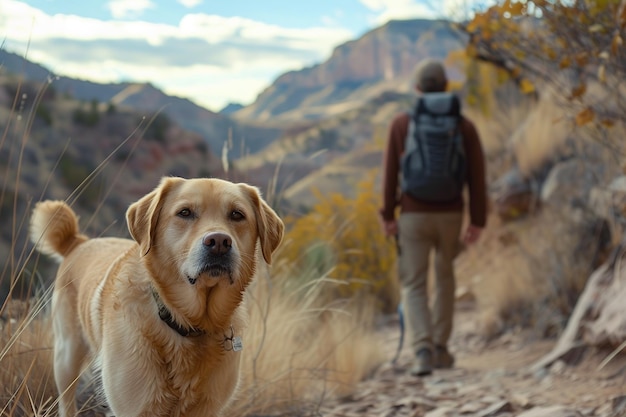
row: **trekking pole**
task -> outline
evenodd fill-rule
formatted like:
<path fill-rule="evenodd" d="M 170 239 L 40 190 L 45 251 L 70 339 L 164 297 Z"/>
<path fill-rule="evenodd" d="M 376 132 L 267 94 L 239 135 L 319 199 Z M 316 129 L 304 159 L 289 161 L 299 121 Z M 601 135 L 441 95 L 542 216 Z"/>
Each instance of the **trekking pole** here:
<path fill-rule="evenodd" d="M 401 301 L 397 308 L 397 312 L 399 320 L 400 333 L 400 337 L 399 342 L 395 356 L 392 360 L 392 364 L 395 365 L 399 358 L 402 350 L 404 340 L 405 332 L 405 328 L 403 308 Z M 398 236 L 396 234 L 395 238 L 396 248 L 398 256 L 399 256 L 401 252 L 401 248 L 400 248 Z"/>
<path fill-rule="evenodd" d="M 404 339 L 405 332 L 404 317 L 402 303 L 399 303 L 397 311 L 399 317 L 400 337 L 399 342 L 396 353 L 391 363 L 395 365 L 399 358 L 402 350 Z"/>

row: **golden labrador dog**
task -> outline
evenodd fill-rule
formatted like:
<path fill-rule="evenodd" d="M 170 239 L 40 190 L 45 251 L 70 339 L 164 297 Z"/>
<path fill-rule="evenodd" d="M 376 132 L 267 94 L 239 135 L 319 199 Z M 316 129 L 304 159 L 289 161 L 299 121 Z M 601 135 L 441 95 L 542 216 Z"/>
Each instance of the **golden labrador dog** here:
<path fill-rule="evenodd" d="M 56 200 L 37 203 L 32 216 L 30 234 L 39 251 L 62 259 L 56 278 L 52 302 L 54 342 L 54 375 L 59 394 L 59 412 L 62 417 L 74 416 L 76 412 L 75 390 L 80 373 L 92 364 L 100 374 L 103 391 L 108 404 L 117 417 L 219 416 L 229 402 L 238 384 L 242 332 L 246 323 L 244 292 L 255 274 L 261 255 L 268 264 L 283 235 L 283 222 L 252 186 L 215 179 L 164 178 L 156 189 L 130 206 L 126 214 L 129 231 L 134 240 L 118 238 L 88 238 L 79 232 L 77 215 L 64 203 Z"/>

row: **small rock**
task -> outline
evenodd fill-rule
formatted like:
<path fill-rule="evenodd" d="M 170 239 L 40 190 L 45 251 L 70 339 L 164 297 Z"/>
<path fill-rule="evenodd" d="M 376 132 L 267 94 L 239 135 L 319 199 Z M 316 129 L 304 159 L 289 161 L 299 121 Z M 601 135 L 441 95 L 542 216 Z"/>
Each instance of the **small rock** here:
<path fill-rule="evenodd" d="M 481 399 L 481 402 L 484 404 L 493 404 L 498 403 L 502 401 L 502 398 L 498 396 L 494 396 L 492 395 L 490 396 L 486 396 Z"/>
<path fill-rule="evenodd" d="M 494 404 L 489 407 L 485 410 L 478 414 L 479 417 L 493 417 L 505 412 L 513 411 L 513 408 L 510 402 L 506 401 L 501 401 Z"/>
<path fill-rule="evenodd" d="M 549 371 L 547 367 L 538 367 L 534 372 L 533 374 L 534 378 L 538 380 L 542 380 L 548 376 L 549 375 Z"/>
<path fill-rule="evenodd" d="M 478 412 L 484 408 L 484 404 L 479 402 L 470 402 L 465 404 L 460 408 L 459 412 L 462 414 L 474 414 Z"/>
<path fill-rule="evenodd" d="M 516 393 L 512 395 L 511 400 L 515 405 L 517 405 L 522 408 L 526 409 L 530 407 L 531 405 L 531 401 L 528 397 L 523 394 L 519 393 Z"/>
<path fill-rule="evenodd" d="M 549 373 L 549 375 L 542 379 L 541 381 L 541 385 L 550 387 L 552 386 L 554 382 L 554 378 L 552 374 L 551 376 Z"/>
<path fill-rule="evenodd" d="M 581 414 L 574 410 L 569 409 L 562 406 L 554 406 L 550 407 L 536 407 L 524 412 L 520 413 L 517 417 L 582 417 Z"/>
<path fill-rule="evenodd" d="M 626 415 L 626 395 L 623 395 L 612 398 L 611 401 L 612 411 L 618 415 L 623 416 L 621 415 Z"/>
<path fill-rule="evenodd" d="M 476 392 L 479 391 L 484 390 L 484 386 L 480 384 L 468 384 L 460 387 L 459 386 L 458 393 L 461 397 L 462 396 L 470 394 L 471 395 L 476 395 Z"/>
<path fill-rule="evenodd" d="M 491 380 L 499 380 L 504 377 L 506 376 L 507 372 L 505 369 L 501 368 L 497 368 L 489 371 L 486 373 L 485 378 Z"/>
<path fill-rule="evenodd" d="M 598 416 L 604 417 L 608 417 L 612 415 L 612 404 L 610 403 L 606 403 L 601 406 L 596 410 L 595 411 L 595 415 Z"/>
<path fill-rule="evenodd" d="M 557 360 L 561 360 L 569 365 L 577 365 L 583 358 L 589 347 L 583 343 L 573 342 L 566 346 L 556 349 L 549 353 L 533 365 L 533 370 L 538 371 L 544 367 L 548 367 Z"/>
<path fill-rule="evenodd" d="M 563 360 L 557 360 L 550 368 L 550 372 L 555 375 L 563 375 L 565 372 L 567 365 Z"/>
<path fill-rule="evenodd" d="M 457 389 L 456 384 L 448 383 L 443 383 L 445 384 L 429 385 L 426 388 L 426 390 L 428 397 L 439 398 L 446 398 L 457 394 Z"/>
<path fill-rule="evenodd" d="M 455 297 L 457 302 L 460 303 L 470 304 L 475 302 L 476 301 L 476 297 L 469 287 L 464 286 L 460 286 L 456 289 L 455 293 Z"/>
<path fill-rule="evenodd" d="M 424 417 L 452 417 L 456 414 L 453 408 L 445 407 L 441 407 L 426 413 Z"/>

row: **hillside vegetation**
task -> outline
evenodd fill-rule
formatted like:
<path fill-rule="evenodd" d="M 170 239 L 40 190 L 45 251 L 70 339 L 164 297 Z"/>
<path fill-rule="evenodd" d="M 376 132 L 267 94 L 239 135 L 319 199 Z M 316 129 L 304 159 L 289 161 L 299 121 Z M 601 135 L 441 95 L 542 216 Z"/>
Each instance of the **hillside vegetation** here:
<path fill-rule="evenodd" d="M 161 113 L 167 116 L 183 129 L 200 135 L 208 145 L 210 151 L 219 155 L 226 142 L 230 142 L 230 157 L 237 157 L 260 150 L 280 135 L 280 128 L 247 121 L 236 121 L 226 115 L 215 113 L 200 106 L 185 98 L 170 96 L 149 83 L 132 83 L 128 82 L 105 84 L 66 77 L 62 74 L 54 74 L 49 70 L 20 56 L 0 48 L 0 74 L 11 74 L 16 78 L 20 78 L 33 83 L 50 83 L 52 88 L 61 96 L 68 96 L 84 102 L 95 101 L 120 108 L 131 108 L 143 115 Z"/>
<path fill-rule="evenodd" d="M 210 150 L 201 136 L 182 129 L 164 113 L 142 113 L 125 108 L 96 102 L 83 102 L 57 93 L 52 85 L 23 82 L 12 76 L 0 75 L 0 169 L 2 181 L 0 192 L 0 215 L 3 225 L 0 231 L 0 251 L 8 255 L 0 259 L 0 299 L 4 300 L 15 279 L 27 286 L 34 269 L 33 259 L 27 256 L 26 231 L 29 213 L 34 203 L 42 199 L 60 199 L 69 201 L 85 221 L 86 232 L 99 235 L 106 230 L 123 236 L 127 235 L 123 214 L 129 204 L 155 187 L 162 175 L 174 175 L 186 177 L 207 176 L 225 176 L 221 163 Z M 47 269 L 40 269 L 36 280 L 38 285 L 48 285 L 51 275 Z M 21 283 L 16 291 L 21 294 Z"/>

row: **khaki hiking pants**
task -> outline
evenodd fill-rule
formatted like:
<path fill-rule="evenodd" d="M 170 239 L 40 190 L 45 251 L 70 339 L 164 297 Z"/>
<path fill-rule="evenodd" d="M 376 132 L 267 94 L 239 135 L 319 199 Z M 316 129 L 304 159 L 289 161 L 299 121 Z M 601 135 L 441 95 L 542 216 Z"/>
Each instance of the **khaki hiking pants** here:
<path fill-rule="evenodd" d="M 463 216 L 461 212 L 437 212 L 433 213 L 401 213 L 398 224 L 400 253 L 399 258 L 399 277 L 402 290 L 401 300 L 403 307 L 406 326 L 412 336 L 412 348 L 414 354 L 423 348 L 433 349 L 435 345 L 446 347 L 452 330 L 455 295 L 455 277 L 453 267 L 453 262 L 461 247 L 459 242 Z M 428 287 L 428 275 L 431 250 L 434 250 L 435 279 L 434 284 L 434 298 L 431 310 L 429 306 Z"/>

